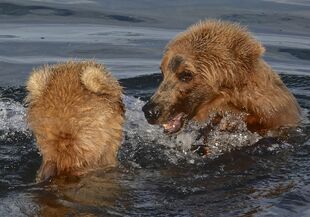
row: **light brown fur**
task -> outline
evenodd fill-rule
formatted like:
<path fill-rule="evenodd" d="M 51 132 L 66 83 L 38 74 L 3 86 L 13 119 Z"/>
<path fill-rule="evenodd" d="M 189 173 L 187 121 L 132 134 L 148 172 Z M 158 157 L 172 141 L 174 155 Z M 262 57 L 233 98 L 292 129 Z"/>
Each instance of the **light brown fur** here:
<path fill-rule="evenodd" d="M 122 130 L 124 115 L 123 103 L 121 98 L 122 90 L 119 84 L 107 71 L 103 66 L 94 62 L 85 61 L 87 62 L 67 62 L 62 64 L 47 66 L 34 70 L 27 83 L 27 89 L 29 93 L 26 100 L 29 104 L 27 114 L 28 123 L 35 135 L 39 149 L 43 157 L 43 161 L 38 174 L 38 180 L 44 180 L 55 175 L 66 174 L 79 175 L 96 168 L 114 166 L 117 164 L 117 152 L 122 139 Z"/>
<path fill-rule="evenodd" d="M 160 108 L 160 115 L 154 124 L 163 124 L 180 112 L 186 113 L 187 119 L 193 119 L 199 121 L 205 121 L 211 113 L 218 113 L 231 112 L 236 114 L 247 113 L 246 120 L 248 127 L 254 131 L 260 131 L 295 126 L 300 122 L 300 109 L 294 97 L 283 83 L 280 78 L 262 58 L 265 48 L 243 27 L 227 22 L 211 20 L 193 25 L 170 41 L 166 48 L 161 64 L 161 68 L 164 79 L 157 91 L 150 100 L 153 106 Z M 184 76 L 184 71 L 192 76 L 186 81 L 181 80 Z"/>

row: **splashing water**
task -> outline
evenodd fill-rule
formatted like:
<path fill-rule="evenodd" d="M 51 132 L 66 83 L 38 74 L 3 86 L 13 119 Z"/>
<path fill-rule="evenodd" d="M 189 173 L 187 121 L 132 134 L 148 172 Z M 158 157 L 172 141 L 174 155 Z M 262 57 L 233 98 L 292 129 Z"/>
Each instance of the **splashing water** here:
<path fill-rule="evenodd" d="M 138 194 L 140 199 L 137 203 L 142 206 L 154 207 L 154 203 L 148 203 L 150 198 L 155 195 L 163 195 L 158 198 L 152 198 L 156 201 L 161 201 L 171 197 L 172 203 L 179 207 L 180 203 L 175 203 L 175 198 L 189 198 L 185 209 L 188 210 L 203 201 L 213 200 L 213 198 L 226 198 L 227 186 L 229 191 L 233 191 L 239 187 L 240 180 L 250 181 L 260 179 L 264 173 L 273 172 L 278 167 L 276 162 L 285 162 L 285 152 L 281 152 L 281 148 L 268 145 L 267 156 L 263 153 L 255 154 L 263 150 L 262 146 L 256 147 L 259 151 L 251 155 L 246 151 L 240 151 L 235 154 L 223 154 L 237 149 L 249 146 L 261 138 L 256 134 L 249 132 L 241 118 L 227 114 L 218 125 L 213 126 L 206 139 L 201 136 L 201 129 L 210 124 L 209 122 L 201 124 L 189 121 L 179 133 L 172 135 L 165 135 L 161 127 L 148 124 L 141 109 L 145 102 L 131 96 L 124 96 L 124 101 L 126 108 L 126 122 L 124 128 L 124 141 L 119 151 L 120 173 L 111 172 L 113 182 L 119 183 L 129 195 L 129 199 L 125 196 L 120 196 L 119 201 L 134 201 Z M 65 202 L 63 209 L 75 205 L 59 196 L 36 187 L 32 191 L 26 183 L 32 183 L 35 178 L 35 173 L 40 166 L 41 160 L 32 137 L 25 121 L 26 110 L 23 104 L 12 99 L 1 97 L 0 102 L 1 146 L 0 153 L 1 157 L 0 162 L 1 167 L 0 192 L 6 195 L 0 203 L 0 208 L 5 214 L 10 213 L 23 213 L 28 216 L 38 212 L 37 200 L 33 200 L 33 191 L 38 192 L 34 194 L 45 199 L 52 195 L 57 205 L 59 200 Z M 192 147 L 203 144 L 208 151 L 208 157 L 202 157 L 192 151 Z M 273 154 L 280 150 L 280 154 L 273 157 L 274 161 L 265 167 L 265 162 L 268 158 L 268 153 Z M 110 199 L 102 199 L 101 195 L 107 196 L 105 191 L 96 192 L 96 198 L 100 197 L 99 201 L 110 201 Z M 234 131 L 230 132 L 223 130 L 227 124 L 234 126 Z M 83 202 L 78 202 L 76 206 L 84 208 Z M 109 184 L 102 189 L 110 191 Z M 110 184 L 111 177 L 104 174 Z M 195 195 L 205 195 L 202 197 L 191 197 Z M 98 204 L 92 207 L 96 212 Z M 85 187 L 86 193 L 92 191 Z M 115 208 L 112 204 L 112 209 L 119 210 L 119 207 Z M 101 178 L 99 183 L 105 185 Z M 251 145 L 250 153 L 254 150 Z M 89 199 L 94 199 L 91 195 Z M 217 159 L 218 156 L 224 156 Z"/>
<path fill-rule="evenodd" d="M 256 133 L 253 133 L 248 130 L 246 124 L 243 120 L 243 115 L 235 116 L 231 114 L 226 113 L 218 125 L 214 126 L 214 127 L 210 132 L 206 140 L 204 140 L 208 154 L 212 158 L 220 155 L 224 153 L 243 148 L 244 147 L 252 145 L 258 141 L 262 137 Z M 229 131 L 225 130 L 228 126 L 233 128 L 233 131 Z"/>
<path fill-rule="evenodd" d="M 123 158 L 126 154 L 126 160 L 133 161 L 136 163 L 144 163 L 143 160 L 149 161 L 160 161 L 164 163 L 177 164 L 184 160 L 188 163 L 197 163 L 198 157 L 191 150 L 193 147 L 203 145 L 206 149 L 208 154 L 208 158 L 215 158 L 226 152 L 242 148 L 253 144 L 261 138 L 257 133 L 253 133 L 248 130 L 241 116 L 237 117 L 230 114 L 226 114 L 218 126 L 214 126 L 208 135 L 207 141 L 201 134 L 201 129 L 210 124 L 210 121 L 200 124 L 191 120 L 185 125 L 181 131 L 174 135 L 168 135 L 164 134 L 162 129 L 158 126 L 151 125 L 147 123 L 141 110 L 144 102 L 136 98 L 124 96 L 124 99 L 126 107 L 126 115 L 127 121 L 125 125 L 125 146 L 127 150 L 122 149 L 123 153 Z M 227 125 L 227 123 L 234 126 L 234 131 L 230 132 L 223 130 L 222 131 L 223 125 Z"/>
<path fill-rule="evenodd" d="M 14 100 L 4 98 L 0 99 L 0 139 L 3 140 L 13 137 L 14 137 L 15 133 L 18 132 L 28 135 L 30 134 L 25 119 L 26 115 L 26 111 L 22 104 L 18 102 L 12 101 Z"/>
<path fill-rule="evenodd" d="M 226 114 L 219 124 L 211 129 L 207 137 L 201 136 L 201 129 L 210 124 L 210 121 L 200 124 L 193 121 L 188 122 L 179 133 L 172 135 L 163 134 L 163 129 L 158 126 L 148 124 L 141 110 L 145 102 L 139 99 L 129 96 L 124 96 L 124 101 L 126 108 L 126 122 L 124 128 L 125 136 L 123 145 L 120 150 L 119 157 L 122 162 L 128 163 L 132 166 L 137 167 L 146 166 L 155 167 L 167 164 L 178 165 L 182 163 L 191 164 L 201 162 L 203 159 L 193 152 L 192 149 L 203 145 L 207 153 L 207 157 L 211 159 L 215 158 L 225 153 L 251 145 L 258 141 L 261 137 L 257 134 L 251 132 L 246 128 L 246 124 L 242 121 L 242 116 L 238 117 L 228 114 Z M 30 134 L 25 119 L 26 110 L 21 103 L 8 99 L 1 99 L 0 104 L 0 137 L 2 141 L 12 139 L 17 132 L 22 133 L 28 137 Z M 222 130 L 223 126 L 228 124 L 234 126 L 234 132 Z"/>

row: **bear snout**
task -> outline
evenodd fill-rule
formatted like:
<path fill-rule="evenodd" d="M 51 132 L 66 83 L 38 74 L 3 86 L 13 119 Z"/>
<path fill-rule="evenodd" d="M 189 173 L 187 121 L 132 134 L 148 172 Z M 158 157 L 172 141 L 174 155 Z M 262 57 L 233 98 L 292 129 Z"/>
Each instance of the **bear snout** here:
<path fill-rule="evenodd" d="M 148 123 L 152 124 L 156 124 L 157 121 L 161 114 L 161 110 L 159 105 L 150 100 L 142 107 L 142 112 L 143 110 L 146 120 L 147 118 Z"/>

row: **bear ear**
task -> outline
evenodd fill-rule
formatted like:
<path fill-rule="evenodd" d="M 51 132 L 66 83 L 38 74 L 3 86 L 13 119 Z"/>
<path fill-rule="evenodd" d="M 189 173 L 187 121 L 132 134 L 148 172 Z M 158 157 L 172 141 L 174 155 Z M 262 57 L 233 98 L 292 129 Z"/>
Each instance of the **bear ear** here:
<path fill-rule="evenodd" d="M 244 36 L 246 37 L 241 37 L 240 40 L 236 40 L 234 48 L 235 53 L 241 61 L 247 64 L 251 64 L 256 61 L 264 54 L 265 50 L 265 49 L 261 43 L 254 38 L 248 34 Z"/>
<path fill-rule="evenodd" d="M 82 83 L 88 90 L 97 94 L 108 94 L 113 96 L 116 95 L 120 95 L 122 91 L 122 90 L 117 80 L 113 78 L 109 72 L 107 72 L 106 68 L 102 66 L 92 65 L 84 67 L 86 68 L 81 72 L 81 81 Z"/>
<path fill-rule="evenodd" d="M 26 87 L 26 88 L 29 92 L 28 97 L 27 95 L 26 101 L 31 102 L 29 101 L 34 100 L 36 99 L 42 95 L 48 83 L 50 78 L 51 72 L 50 68 L 48 66 L 44 66 L 44 67 L 38 69 L 34 69 L 27 82 Z"/>

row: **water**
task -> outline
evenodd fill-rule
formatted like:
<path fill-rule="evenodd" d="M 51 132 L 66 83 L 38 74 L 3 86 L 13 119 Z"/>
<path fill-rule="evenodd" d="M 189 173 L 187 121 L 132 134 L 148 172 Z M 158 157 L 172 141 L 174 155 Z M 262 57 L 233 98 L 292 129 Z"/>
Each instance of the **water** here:
<path fill-rule="evenodd" d="M 0 216 L 270 216 L 310 216 L 310 125 L 309 120 L 310 96 L 310 5 L 308 0 L 256 0 L 184 1 L 113 0 L 45 1 L 34 0 L 28 1 L 13 0 L 0 2 L 0 187 Z M 301 126 L 290 133 L 284 141 L 265 140 L 256 146 L 247 146 L 261 139 L 258 135 L 250 133 L 241 124 L 237 132 L 229 134 L 214 129 L 207 144 L 212 154 L 210 158 L 204 158 L 190 151 L 192 144 L 198 144 L 197 134 L 199 126 L 192 125 L 176 136 L 165 136 L 159 127 L 147 124 L 141 111 L 142 105 L 152 94 L 161 80 L 158 69 L 163 49 L 169 40 L 192 23 L 204 18 L 217 18 L 240 22 L 248 27 L 267 48 L 264 58 L 279 73 L 302 107 L 303 119 Z M 120 81 L 125 88 L 124 101 L 127 109 L 124 141 L 119 153 L 120 167 L 106 171 L 98 171 L 82 179 L 60 178 L 49 184 L 35 184 L 34 179 L 42 158 L 37 151 L 34 139 L 25 122 L 25 109 L 23 101 L 26 94 L 24 84 L 32 68 L 43 64 L 64 61 L 69 59 L 94 59 L 106 65 Z M 230 148 L 246 147 L 241 150 L 226 152 Z M 228 116 L 228 121 L 238 121 Z"/>

